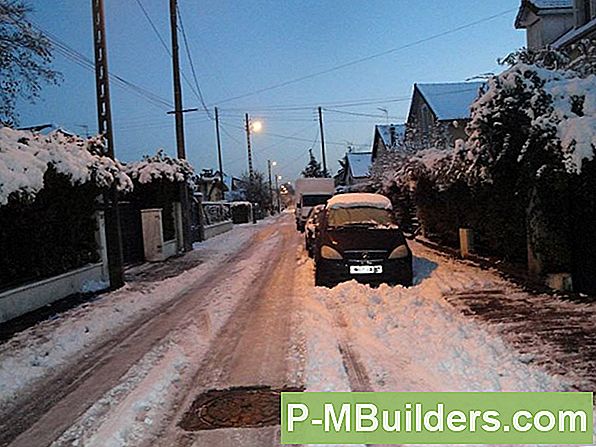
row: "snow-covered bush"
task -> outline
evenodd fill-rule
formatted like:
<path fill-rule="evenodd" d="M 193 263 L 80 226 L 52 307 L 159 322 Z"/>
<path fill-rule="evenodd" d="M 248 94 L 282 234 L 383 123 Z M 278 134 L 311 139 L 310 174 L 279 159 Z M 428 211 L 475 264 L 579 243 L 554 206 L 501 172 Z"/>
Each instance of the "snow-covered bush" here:
<path fill-rule="evenodd" d="M 571 55 L 548 49 L 538 52 L 520 51 L 507 57 L 503 62 L 509 65 L 503 72 L 490 78 L 471 108 L 471 120 L 466 129 L 467 141 L 458 140 L 452 147 L 434 146 L 417 151 L 409 148 L 379 157 L 372 170 L 377 187 L 399 200 L 404 200 L 404 191 L 413 191 L 420 218 L 428 234 L 446 243 L 457 243 L 457 227 L 468 226 L 474 229 L 479 251 L 521 261 L 525 260 L 528 241 L 543 261 L 546 271 L 569 270 L 572 262 L 569 246 L 582 246 L 573 240 L 581 237 L 596 241 L 596 230 L 583 224 L 587 215 L 593 221 L 596 216 L 596 190 L 586 185 L 593 185 L 596 142 L 596 53 L 594 42 L 584 42 L 573 47 Z M 592 261 L 596 276 L 596 255 Z"/>
<path fill-rule="evenodd" d="M 151 156 L 145 155 L 141 161 L 130 163 L 125 166 L 125 171 L 132 179 L 140 184 L 147 184 L 157 180 L 167 181 L 173 183 L 181 183 L 186 181 L 190 185 L 194 185 L 195 177 L 195 173 L 193 168 L 188 161 L 168 156 L 163 149 L 159 149 L 155 155 Z"/>
<path fill-rule="evenodd" d="M 37 193 L 44 188 L 44 177 L 50 167 L 58 173 L 68 178 L 72 185 L 93 184 L 99 189 L 105 189 L 114 184 L 121 190 L 129 190 L 132 186 L 131 180 L 123 171 L 120 163 L 100 154 L 99 150 L 103 144 L 100 138 L 84 139 L 58 131 L 45 135 L 28 131 L 21 131 L 2 126 L 0 130 L 0 206 L 8 204 L 9 198 L 33 200 Z"/>

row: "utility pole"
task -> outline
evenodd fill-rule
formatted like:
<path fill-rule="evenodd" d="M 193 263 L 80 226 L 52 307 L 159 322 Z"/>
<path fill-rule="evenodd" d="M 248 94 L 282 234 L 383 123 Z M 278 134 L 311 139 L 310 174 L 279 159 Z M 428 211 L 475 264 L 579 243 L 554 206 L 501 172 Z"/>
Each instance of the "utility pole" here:
<path fill-rule="evenodd" d="M 281 211 L 280 197 L 280 193 L 278 181 L 280 178 L 280 176 L 276 175 L 275 176 L 275 185 L 277 196 L 277 212 L 280 213 Z"/>
<path fill-rule="evenodd" d="M 110 102 L 107 53 L 104 9 L 103 0 L 92 0 L 92 13 L 95 67 L 96 89 L 98 125 L 98 132 L 104 136 L 107 145 L 106 154 L 111 159 L 115 158 Z M 123 270 L 122 244 L 118 202 L 118 193 L 117 188 L 114 183 L 109 191 L 103 196 L 106 208 L 106 235 L 109 279 L 111 288 L 115 289 L 124 285 Z"/>
<path fill-rule="evenodd" d="M 219 122 L 219 117 L 218 108 L 216 107 L 214 108 L 215 114 L 216 136 L 217 143 L 218 157 L 220 176 L 221 183 L 224 184 L 224 176 L 222 156 L 222 152 L 220 135 Z"/>
<path fill-rule="evenodd" d="M 186 159 L 183 117 L 182 96 L 179 61 L 179 52 L 177 28 L 177 0 L 169 0 L 171 37 L 174 98 L 174 104 L 175 108 L 174 112 L 175 118 L 177 157 L 180 159 Z M 186 182 L 182 182 L 180 186 L 180 198 L 182 217 L 183 247 L 184 251 L 192 251 L 190 206 L 189 193 Z M 203 212 L 199 207 L 198 213 Z M 202 234 L 201 227 L 198 233 Z M 199 227 L 201 224 L 201 219 L 199 219 Z"/>
<path fill-rule="evenodd" d="M 249 177 L 252 183 L 253 174 L 252 153 L 251 147 L 250 132 L 250 122 L 248 113 L 246 113 L 245 116 L 245 127 L 247 139 L 247 147 L 248 159 Z"/>
<path fill-rule="evenodd" d="M 322 113 L 322 109 L 319 105 L 318 109 L 319 123 L 320 127 L 321 147 L 322 154 L 323 172 L 326 177 L 328 173 L 327 171 L 326 154 L 325 150 L 324 133 L 323 122 Z"/>
<path fill-rule="evenodd" d="M 273 198 L 272 179 L 272 164 L 271 160 L 267 160 L 268 162 L 268 172 L 269 190 L 269 194 L 271 210 L 273 210 Z"/>

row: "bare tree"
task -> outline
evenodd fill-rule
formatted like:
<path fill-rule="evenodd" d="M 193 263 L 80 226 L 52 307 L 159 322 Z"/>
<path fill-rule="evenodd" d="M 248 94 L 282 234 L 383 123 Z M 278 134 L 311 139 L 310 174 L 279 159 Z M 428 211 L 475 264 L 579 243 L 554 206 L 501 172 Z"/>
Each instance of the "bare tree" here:
<path fill-rule="evenodd" d="M 4 125 L 14 125 L 18 124 L 19 115 L 16 111 L 16 106 L 19 99 L 23 99 L 32 103 L 38 98 L 43 83 L 56 84 L 61 80 L 60 74 L 49 67 L 53 59 L 51 43 L 42 33 L 34 28 L 27 17 L 32 11 L 30 7 L 21 0 L 0 0 L 0 123 Z"/>

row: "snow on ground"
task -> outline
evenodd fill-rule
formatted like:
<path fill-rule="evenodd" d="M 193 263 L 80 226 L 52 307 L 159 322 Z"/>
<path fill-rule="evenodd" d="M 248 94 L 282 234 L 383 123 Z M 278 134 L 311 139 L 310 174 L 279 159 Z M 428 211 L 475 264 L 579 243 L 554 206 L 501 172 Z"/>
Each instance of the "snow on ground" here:
<path fill-rule="evenodd" d="M 439 264 L 427 258 L 415 258 L 416 285 L 411 288 L 381 286 L 375 289 L 352 281 L 341 284 L 332 289 L 320 288 L 313 289 L 305 313 L 309 325 L 319 331 L 309 342 L 313 344 L 307 357 L 307 389 L 325 389 L 344 390 L 346 382 L 341 369 L 341 357 L 336 359 L 329 353 L 343 330 L 366 366 L 372 388 L 379 391 L 558 391 L 570 389 L 568 384 L 540 369 L 528 366 L 523 355 L 517 354 L 503 342 L 494 329 L 467 318 L 441 298 L 443 293 L 464 288 L 484 289 L 505 282 L 493 274 L 459 263 L 444 260 Z M 312 282 L 312 264 L 308 262 L 300 267 L 303 280 Z M 420 251 L 421 247 L 415 245 L 414 252 Z"/>
<path fill-rule="evenodd" d="M 118 447 L 139 445 L 156 434 L 165 420 L 164 415 L 176 412 L 175 406 L 181 399 L 181 395 L 186 392 L 188 384 L 196 377 L 201 361 L 212 341 L 244 296 L 280 242 L 279 233 L 274 235 L 262 244 L 256 255 L 239 263 L 232 275 L 208 295 L 205 307 L 200 314 L 191 316 L 180 324 L 163 342 L 152 350 L 122 378 L 121 383 L 99 400 L 67 431 L 53 445 L 97 445 Z"/>
<path fill-rule="evenodd" d="M 155 308 L 174 299 L 190 287 L 198 278 L 215 270 L 223 261 L 239 251 L 251 238 L 257 229 L 272 221 L 268 220 L 258 225 L 245 225 L 235 226 L 233 230 L 195 246 L 205 253 L 205 260 L 202 264 L 179 275 L 156 283 L 143 284 L 140 288 L 137 284 L 129 284 L 118 290 L 103 296 L 97 301 L 80 306 L 61 315 L 56 319 L 44 322 L 21 333 L 0 347 L 0 408 L 13 400 L 18 393 L 22 393 L 37 381 L 51 374 L 58 373 L 61 367 L 67 365 L 69 360 L 87 350 L 145 314 L 149 314 Z"/>

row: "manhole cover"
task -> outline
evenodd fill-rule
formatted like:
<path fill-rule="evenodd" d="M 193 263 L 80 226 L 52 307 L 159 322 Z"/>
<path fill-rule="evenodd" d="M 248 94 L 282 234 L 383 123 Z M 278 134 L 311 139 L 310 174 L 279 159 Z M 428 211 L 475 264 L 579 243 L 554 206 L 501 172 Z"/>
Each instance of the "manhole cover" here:
<path fill-rule="evenodd" d="M 264 385 L 258 387 L 242 387 L 219 390 L 212 390 L 202 393 L 195 399 L 190 408 L 185 414 L 178 425 L 185 430 L 192 431 L 207 430 L 221 428 L 245 428 L 278 425 L 280 421 L 280 392 L 298 392 L 304 390 L 296 388 L 273 389 Z"/>

